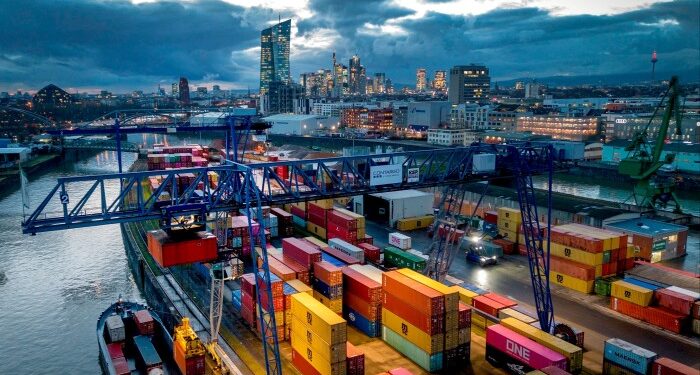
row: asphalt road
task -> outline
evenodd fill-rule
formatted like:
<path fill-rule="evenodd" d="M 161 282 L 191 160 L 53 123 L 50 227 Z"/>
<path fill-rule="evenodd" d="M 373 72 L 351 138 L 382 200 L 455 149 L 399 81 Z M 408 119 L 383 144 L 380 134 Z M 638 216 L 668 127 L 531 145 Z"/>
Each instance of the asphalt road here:
<path fill-rule="evenodd" d="M 603 343 L 605 339 L 613 337 L 620 338 L 653 351 L 661 355 L 700 369 L 700 345 L 696 339 L 694 345 L 662 335 L 640 322 L 631 323 L 616 316 L 614 312 L 607 313 L 589 304 L 573 301 L 561 294 L 573 296 L 580 294 L 555 285 L 551 287 L 558 290 L 552 296 L 556 321 L 567 323 L 585 332 L 585 349 L 584 360 L 588 368 L 601 369 Z M 459 256 L 454 260 L 449 275 L 488 290 L 510 297 L 531 308 L 534 304 L 526 258 L 519 256 L 506 256 L 498 265 L 482 268 L 477 265 L 466 262 L 463 256 Z M 383 246 L 387 243 L 388 234 L 394 230 L 368 222 L 367 233 L 373 236 L 376 245 Z M 427 249 L 431 241 L 422 230 L 408 233 L 412 238 L 413 248 L 423 251 Z"/>

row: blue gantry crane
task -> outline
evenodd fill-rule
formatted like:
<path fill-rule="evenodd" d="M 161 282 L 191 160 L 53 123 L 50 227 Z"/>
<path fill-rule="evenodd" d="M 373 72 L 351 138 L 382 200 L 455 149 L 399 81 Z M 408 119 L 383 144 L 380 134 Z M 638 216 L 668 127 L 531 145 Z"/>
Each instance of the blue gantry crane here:
<path fill-rule="evenodd" d="M 156 171 L 107 174 L 94 176 L 62 177 L 32 214 L 22 222 L 22 232 L 32 234 L 65 229 L 153 220 L 170 223 L 172 218 L 194 215 L 203 219 L 209 214 L 246 210 L 250 219 L 256 214 L 260 228 L 262 271 L 256 273 L 257 280 L 270 288 L 270 278 L 261 207 L 265 205 L 279 205 L 296 202 L 409 189 L 449 186 L 498 178 L 513 178 L 518 191 L 536 306 L 543 330 L 552 332 L 553 310 L 548 282 L 549 254 L 538 218 L 531 174 L 549 173 L 549 190 L 551 202 L 551 177 L 553 166 L 564 166 L 568 161 L 556 158 L 552 146 L 546 143 L 518 143 L 502 145 L 476 144 L 466 147 L 306 160 L 290 160 L 249 164 L 241 163 L 234 146 L 233 159 L 219 166 Z M 274 316 L 259 309 L 263 344 L 268 374 L 281 374 L 281 365 Z M 473 156 L 480 154 L 495 154 L 495 174 L 487 176 L 472 173 Z M 384 182 L 372 174 L 376 167 L 389 164 L 400 166 L 402 178 Z M 163 176 L 163 183 L 149 195 L 144 194 L 141 182 L 152 176 Z M 449 252 L 432 253 L 429 267 L 447 269 Z M 179 190 L 176 181 L 179 174 L 195 175 L 188 186 Z M 105 186 L 115 183 L 122 187 L 118 195 L 110 197 L 105 194 Z M 61 210 L 51 211 L 49 207 L 57 202 Z M 169 197 L 165 202 L 158 199 L 165 191 Z M 255 260 L 255 241 L 251 241 L 251 252 Z M 216 175 L 217 184 L 210 183 L 210 175 Z M 231 142 L 237 145 L 241 138 L 233 136 Z M 277 170 L 289 170 L 288 175 L 279 174 Z M 411 180 L 407 176 L 407 169 L 412 169 Z M 240 129 L 256 130 L 253 125 Z M 249 232 L 253 234 L 252 224 L 249 220 Z M 88 201 L 98 203 L 88 207 Z M 262 297 L 258 288 L 258 300 Z"/>

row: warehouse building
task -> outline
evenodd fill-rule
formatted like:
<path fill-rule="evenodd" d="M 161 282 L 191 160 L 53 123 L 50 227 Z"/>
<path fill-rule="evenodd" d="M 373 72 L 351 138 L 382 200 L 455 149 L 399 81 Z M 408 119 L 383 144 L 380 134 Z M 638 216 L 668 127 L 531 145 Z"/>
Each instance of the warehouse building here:
<path fill-rule="evenodd" d="M 302 135 L 309 135 L 316 130 L 334 130 L 338 128 L 338 119 L 326 116 L 307 115 L 279 114 L 262 118 L 262 120 L 273 126 L 267 131 L 271 134 Z"/>
<path fill-rule="evenodd" d="M 628 235 L 628 243 L 633 245 L 637 248 L 635 257 L 644 259 L 652 263 L 684 256 L 686 251 L 688 228 L 683 226 L 658 221 L 647 218 L 642 217 L 608 224 L 604 228 L 624 233 Z"/>

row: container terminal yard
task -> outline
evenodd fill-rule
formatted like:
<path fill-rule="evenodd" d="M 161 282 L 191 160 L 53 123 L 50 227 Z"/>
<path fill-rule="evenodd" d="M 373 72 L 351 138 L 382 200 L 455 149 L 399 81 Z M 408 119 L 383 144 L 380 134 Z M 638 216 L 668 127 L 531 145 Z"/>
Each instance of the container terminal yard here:
<path fill-rule="evenodd" d="M 683 256 L 688 249 L 688 228 L 659 217 L 626 211 L 566 213 L 562 198 L 533 189 L 532 175 L 551 176 L 577 159 L 576 150 L 566 143 L 550 144 L 475 145 L 463 148 L 371 154 L 347 157 L 283 158 L 272 149 L 257 153 L 266 125 L 244 117 L 229 116 L 225 148 L 214 149 L 195 144 L 156 144 L 134 160 L 127 173 L 62 178 L 23 223 L 23 232 L 41 237 L 62 230 L 92 231 L 108 224 L 119 224 L 131 274 L 147 302 L 173 334 L 174 358 L 180 373 L 422 374 L 427 373 L 640 373 L 698 373 L 700 308 L 697 274 L 660 266 L 657 262 Z M 517 195 L 508 199 L 496 185 L 506 186 Z M 138 360 L 130 371 L 143 370 Z"/>

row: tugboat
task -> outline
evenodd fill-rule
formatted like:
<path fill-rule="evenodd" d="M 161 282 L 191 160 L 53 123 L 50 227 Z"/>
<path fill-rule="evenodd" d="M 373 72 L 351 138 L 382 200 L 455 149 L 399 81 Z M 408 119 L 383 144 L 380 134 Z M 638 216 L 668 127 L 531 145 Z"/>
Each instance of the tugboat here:
<path fill-rule="evenodd" d="M 115 375 L 138 374 L 149 375 L 180 374 L 172 359 L 173 347 L 173 338 L 163 324 L 158 314 L 146 306 L 138 303 L 125 301 L 119 295 L 119 299 L 101 314 L 97 322 L 97 338 L 100 351 L 100 361 L 104 374 Z"/>

